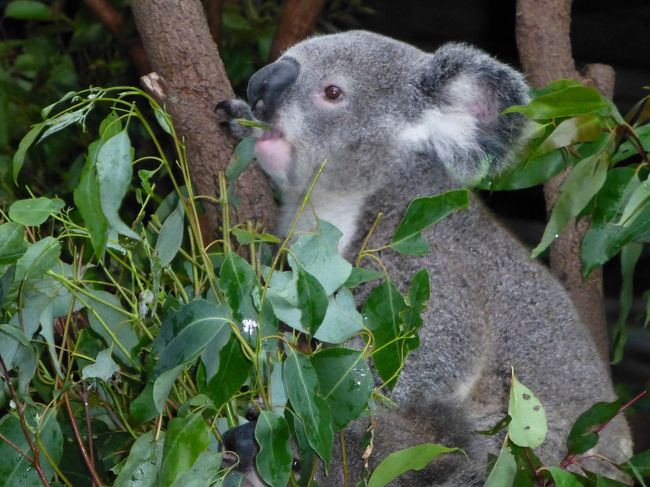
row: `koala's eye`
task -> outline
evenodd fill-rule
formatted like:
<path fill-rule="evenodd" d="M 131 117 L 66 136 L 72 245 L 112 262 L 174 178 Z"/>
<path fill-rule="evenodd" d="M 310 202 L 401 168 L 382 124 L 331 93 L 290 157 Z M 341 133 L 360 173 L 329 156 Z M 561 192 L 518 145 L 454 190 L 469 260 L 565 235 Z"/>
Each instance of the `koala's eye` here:
<path fill-rule="evenodd" d="M 326 97 L 331 100 L 337 100 L 343 93 L 341 89 L 337 86 L 333 85 L 330 85 L 325 88 L 324 92 Z"/>

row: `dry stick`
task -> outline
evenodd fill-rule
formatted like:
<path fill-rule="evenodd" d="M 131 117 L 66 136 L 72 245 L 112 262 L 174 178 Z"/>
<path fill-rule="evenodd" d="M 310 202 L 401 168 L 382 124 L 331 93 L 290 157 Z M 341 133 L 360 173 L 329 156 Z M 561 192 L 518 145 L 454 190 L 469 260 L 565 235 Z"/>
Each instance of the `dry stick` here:
<path fill-rule="evenodd" d="M 102 487 L 102 484 L 86 449 L 78 427 L 75 420 L 71 404 L 67 392 L 63 394 L 63 398 L 65 406 L 73 432 L 75 438 L 81 453 L 84 462 L 92 478 L 94 486 Z"/>
<path fill-rule="evenodd" d="M 80 394 L 82 401 L 85 415 L 86 423 L 88 444 L 88 448 L 90 453 L 90 459 L 93 465 L 95 464 L 94 449 L 93 443 L 92 424 L 92 414 L 89 407 L 88 400 L 88 392 L 87 387 L 85 381 L 82 384 L 82 390 Z"/>
<path fill-rule="evenodd" d="M 20 424 L 33 456 L 30 460 L 42 482 L 47 487 L 51 486 L 40 464 L 39 457 L 39 451 L 32 439 L 30 430 L 27 424 L 24 413 L 25 407 L 19 400 L 10 378 L 9 374 L 4 361 L 0 356 L 0 367 L 2 375 L 9 390 L 16 407 L 18 413 Z M 29 459 L 26 455 L 25 457 Z"/>

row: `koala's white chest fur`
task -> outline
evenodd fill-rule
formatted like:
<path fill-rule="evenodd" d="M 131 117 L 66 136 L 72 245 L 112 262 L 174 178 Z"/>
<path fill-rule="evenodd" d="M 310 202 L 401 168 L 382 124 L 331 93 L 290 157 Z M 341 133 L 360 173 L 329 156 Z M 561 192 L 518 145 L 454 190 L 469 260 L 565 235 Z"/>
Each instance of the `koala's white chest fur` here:
<path fill-rule="evenodd" d="M 339 252 L 344 253 L 350 245 L 357 232 L 360 217 L 367 195 L 361 192 L 357 193 L 339 193 L 334 195 L 330 192 L 324 195 L 320 195 L 317 190 L 311 196 L 311 208 L 307 208 L 297 228 L 298 231 L 313 231 L 315 227 L 314 214 L 318 218 L 334 225 L 343 233 L 338 246 Z M 280 233 L 284 234 L 288 232 L 292 217 L 295 216 L 295 206 L 287 205 L 283 209 L 283 213 L 280 224 Z"/>

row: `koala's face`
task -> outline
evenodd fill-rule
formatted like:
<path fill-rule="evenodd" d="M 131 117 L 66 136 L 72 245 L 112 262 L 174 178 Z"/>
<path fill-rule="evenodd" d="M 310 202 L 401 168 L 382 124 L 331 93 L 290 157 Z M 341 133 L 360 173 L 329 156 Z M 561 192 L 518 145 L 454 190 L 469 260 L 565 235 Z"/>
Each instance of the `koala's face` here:
<path fill-rule="evenodd" d="M 358 185 L 363 172 L 371 171 L 371 154 L 394 149 L 395 125 L 414 116 L 419 104 L 415 85 L 404 81 L 413 78 L 420 58 L 424 61 L 424 53 L 411 46 L 365 32 L 355 32 L 346 34 L 319 37 L 301 43 L 287 51 L 280 59 L 257 72 L 249 81 L 248 98 L 256 118 L 272 125 L 273 130 L 265 133 L 256 143 L 256 152 L 263 169 L 284 189 L 291 188 L 301 192 L 323 159 L 328 159 L 327 173 L 337 172 L 337 184 L 350 179 Z M 319 184 L 328 184 L 326 176 Z M 369 156 L 365 165 L 364 154 Z"/>

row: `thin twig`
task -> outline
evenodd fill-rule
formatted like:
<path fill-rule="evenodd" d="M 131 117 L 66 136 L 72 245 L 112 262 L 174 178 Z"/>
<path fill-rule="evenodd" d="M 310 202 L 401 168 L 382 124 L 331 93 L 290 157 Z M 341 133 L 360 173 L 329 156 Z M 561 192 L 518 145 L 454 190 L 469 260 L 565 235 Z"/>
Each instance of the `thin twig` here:
<path fill-rule="evenodd" d="M 95 464 L 94 449 L 93 445 L 92 422 L 92 414 L 88 402 L 88 391 L 87 386 L 85 380 L 82 383 L 82 390 L 80 394 L 82 401 L 85 415 L 86 423 L 87 435 L 88 447 L 91 461 L 93 465 Z"/>
<path fill-rule="evenodd" d="M 5 442 L 6 443 L 11 447 L 16 450 L 19 454 L 32 463 L 33 463 L 33 459 L 30 456 L 14 443 L 6 437 L 0 433 L 0 440 Z"/>
<path fill-rule="evenodd" d="M 73 411 L 67 392 L 63 394 L 63 399 L 73 433 L 80 451 L 83 460 L 90 474 L 94 484 L 98 487 L 102 487 L 102 484 L 86 449 L 77 424 L 75 420 Z"/>
<path fill-rule="evenodd" d="M 18 396 L 14 388 L 4 361 L 0 356 L 0 367 L 2 375 L 14 402 L 18 413 L 20 424 L 33 456 L 30 460 L 42 482 L 47 487 L 51 486 L 39 461 L 39 451 L 32 439 L 31 432 L 26 420 L 24 412 L 25 408 L 24 404 L 19 401 Z"/>

